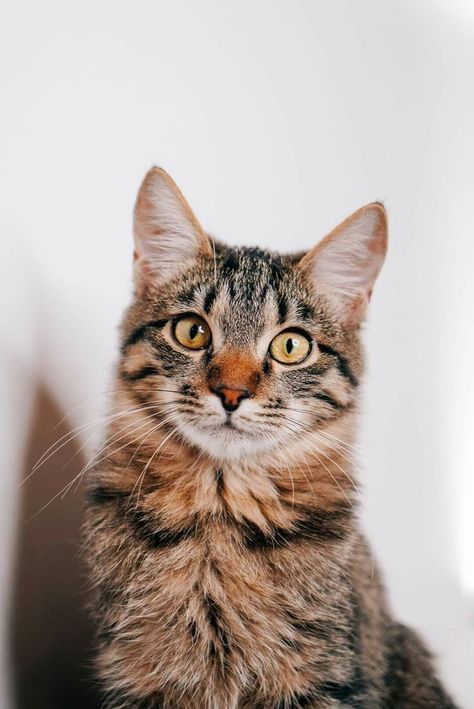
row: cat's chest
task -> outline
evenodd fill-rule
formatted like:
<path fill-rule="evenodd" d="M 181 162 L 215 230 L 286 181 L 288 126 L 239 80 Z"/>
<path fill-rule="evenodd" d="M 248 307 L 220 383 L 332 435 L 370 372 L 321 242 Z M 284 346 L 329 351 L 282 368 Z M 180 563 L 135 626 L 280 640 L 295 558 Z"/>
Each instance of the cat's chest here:
<path fill-rule="evenodd" d="M 258 618 L 268 615 L 283 596 L 288 585 L 284 575 L 276 573 L 270 555 L 250 551 L 233 530 L 228 531 L 223 524 L 209 523 L 196 533 L 195 537 L 184 540 L 173 549 L 167 549 L 162 555 L 161 563 L 157 569 L 156 585 L 160 588 L 162 597 L 161 606 L 167 601 L 168 613 L 194 624 L 201 629 L 202 635 L 211 640 L 214 631 L 222 639 L 225 623 L 229 628 L 229 633 L 233 634 L 250 630 L 250 624 L 254 625 Z"/>
<path fill-rule="evenodd" d="M 145 595 L 149 613 L 155 620 L 153 635 L 181 654 L 184 648 L 192 655 L 224 664 L 232 657 L 247 661 L 249 655 L 268 654 L 268 647 L 275 647 L 276 659 L 280 649 L 292 646 L 294 633 L 290 620 L 295 604 L 309 581 L 308 568 L 309 557 L 314 555 L 308 545 L 297 550 L 292 543 L 280 544 L 281 530 L 277 544 L 272 516 L 277 514 L 277 494 L 267 476 L 248 473 L 240 467 L 202 470 L 198 487 L 191 486 L 182 508 L 191 507 L 194 513 L 181 522 L 183 533 L 170 533 L 163 538 L 163 547 L 144 561 L 144 577 L 138 580 L 136 585 L 149 590 Z M 165 510 L 168 500 L 161 495 L 156 499 L 157 509 Z M 275 522 L 285 523 L 281 516 Z"/>
<path fill-rule="evenodd" d="M 213 686 L 225 692 L 235 685 L 235 678 L 249 686 L 256 682 L 264 666 L 266 675 L 277 678 L 278 690 L 304 679 L 309 655 L 307 649 L 298 644 L 294 624 L 294 603 L 290 577 L 269 558 L 242 548 L 222 527 L 210 525 L 200 539 L 184 541 L 180 549 L 168 550 L 157 573 L 155 588 L 149 590 L 147 607 L 141 611 L 150 618 L 145 643 L 149 649 L 148 657 L 154 657 L 164 675 L 170 680 L 200 687 Z"/>
<path fill-rule="evenodd" d="M 174 698 L 189 690 L 192 706 L 245 707 L 247 693 L 265 687 L 266 697 L 287 697 L 296 687 L 303 691 L 314 675 L 315 662 L 322 666 L 334 641 L 327 629 L 327 618 L 334 614 L 335 604 L 341 586 L 337 581 L 333 543 L 330 557 L 325 544 L 314 543 L 314 534 L 321 526 L 286 533 L 285 519 L 272 521 L 273 529 L 265 532 L 259 524 L 259 513 L 269 522 L 261 499 L 265 498 L 270 512 L 275 510 L 265 489 L 253 498 L 254 507 L 247 505 L 249 489 L 243 476 L 228 485 L 215 475 L 206 492 L 201 476 L 199 497 L 192 486 L 180 489 L 182 497 L 173 488 L 167 496 L 162 487 L 148 494 L 139 511 L 126 507 L 122 518 L 115 521 L 116 532 L 111 538 L 116 545 L 118 602 L 109 607 L 106 627 L 112 640 L 106 652 L 111 667 L 134 663 L 135 685 L 152 694 L 168 687 L 173 707 L 182 705 Z M 108 518 L 106 530 L 115 527 Z M 220 703 L 208 704 L 216 697 Z M 195 503 L 198 498 L 201 506 L 198 510 Z M 109 504 L 109 514 L 116 508 Z"/>

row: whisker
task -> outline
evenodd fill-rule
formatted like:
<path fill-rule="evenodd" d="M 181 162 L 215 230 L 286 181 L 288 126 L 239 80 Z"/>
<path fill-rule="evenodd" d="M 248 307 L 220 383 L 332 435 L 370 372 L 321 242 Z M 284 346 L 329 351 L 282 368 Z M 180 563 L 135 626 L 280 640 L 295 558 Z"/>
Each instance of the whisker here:
<path fill-rule="evenodd" d="M 86 472 L 87 472 L 94 467 L 107 458 L 109 454 L 97 460 L 94 458 L 86 464 L 76 476 L 65 486 L 47 503 L 30 518 L 28 519 L 33 519 L 51 504 L 55 500 L 60 496 L 62 500 L 77 480 L 82 479 Z M 116 453 L 131 444 L 128 442 L 111 452 L 115 455 Z M 166 423 L 168 419 L 165 420 L 156 426 L 155 430 Z M 143 434 L 144 437 L 147 434 Z M 134 442 L 140 438 L 140 437 L 134 441 Z"/>
<path fill-rule="evenodd" d="M 341 445 L 345 442 L 338 443 L 331 441 L 329 442 L 322 439 L 325 445 L 329 445 L 330 449 L 336 452 L 348 462 L 357 467 L 359 467 L 358 459 L 354 456 L 357 455 L 346 449 L 345 445 Z M 319 436 L 323 436 L 327 435 L 326 432 L 318 428 L 313 428 L 307 423 L 290 417 L 286 415 L 279 415 L 277 414 L 272 417 L 277 418 L 281 417 L 296 424 L 303 432 L 303 430 Z M 302 411 L 300 410 L 292 409 L 289 407 L 281 407 L 288 411 Z M 263 414 L 264 416 L 268 416 L 268 414 Z"/>
<path fill-rule="evenodd" d="M 91 436 L 89 436 L 86 440 L 71 457 L 66 462 L 62 467 L 64 470 L 72 461 L 89 443 L 96 435 L 95 431 Z M 118 432 L 115 432 L 113 436 L 109 439 L 107 439 L 109 444 L 113 442 L 116 437 L 122 432 L 135 425 L 138 422 L 134 421 L 125 426 L 120 428 Z M 174 403 L 180 403 L 176 400 L 172 402 L 165 402 L 162 404 L 156 404 L 157 409 L 160 409 L 162 405 L 168 405 Z M 152 415 L 146 414 L 147 418 L 151 418 L 157 414 L 153 413 Z M 147 425 L 148 421 L 146 421 L 143 425 Z M 141 426 L 134 430 L 137 430 L 143 426 Z"/>
<path fill-rule="evenodd" d="M 102 416 L 85 423 L 69 431 L 52 444 L 40 457 L 33 466 L 31 472 L 20 482 L 20 486 L 24 483 L 55 454 L 74 439 L 82 434 L 88 428 L 96 425 L 100 428 L 115 420 L 129 415 L 135 413 L 150 411 L 179 402 L 179 400 L 173 400 L 162 402 L 149 402 L 136 407 L 123 410 L 106 416 Z M 80 447 L 74 454 L 70 460 L 62 467 L 66 467 L 77 454 L 86 447 L 91 440 L 96 436 L 95 431 Z M 179 393 L 173 390 L 165 390 L 171 393 Z"/>
<path fill-rule="evenodd" d="M 147 463 L 143 469 L 134 486 L 130 495 L 130 501 L 138 481 L 140 481 L 138 490 L 137 495 L 137 505 L 141 492 L 141 487 L 147 471 L 152 461 L 163 446 L 165 442 L 169 440 L 176 432 L 172 430 L 153 453 L 149 459 Z"/>
<path fill-rule="evenodd" d="M 89 469 L 97 465 L 104 460 L 109 457 L 109 453 L 106 455 L 101 457 L 97 460 L 94 458 L 86 468 Z M 160 422 L 156 425 L 155 430 L 166 424 L 169 420 L 173 420 L 174 412 L 172 414 Z M 123 445 L 111 452 L 115 454 L 130 444 L 127 442 Z M 100 451 L 99 454 L 103 453 L 110 446 L 108 445 Z M 115 443 L 124 438 L 127 434 L 126 434 L 117 439 L 114 441 Z M 148 420 L 146 423 L 149 424 Z M 142 428 L 143 426 L 138 427 Z"/>
<path fill-rule="evenodd" d="M 356 446 L 340 439 L 326 431 L 321 430 L 323 429 L 318 429 L 319 432 L 331 438 L 341 445 L 348 449 L 355 451 L 356 454 L 360 453 L 360 446 Z M 306 415 L 314 413 L 309 409 L 303 409 L 290 407 L 281 405 L 279 408 L 282 410 L 297 413 L 301 413 Z"/>
<path fill-rule="evenodd" d="M 343 458 L 352 465 L 357 468 L 360 467 L 358 462 L 353 454 L 343 448 L 339 445 L 332 442 L 328 442 L 322 437 L 321 442 Z M 318 429 L 312 429 L 309 425 L 287 416 L 282 417 L 296 424 L 300 427 L 301 431 L 313 435 L 321 436 L 322 432 Z"/>
<path fill-rule="evenodd" d="M 329 449 L 333 451 L 339 455 L 345 460 L 356 468 L 360 467 L 358 460 L 355 458 L 355 454 L 351 453 L 345 449 L 339 444 L 330 442 L 322 436 L 321 442 L 329 447 Z M 316 430 L 312 432 L 321 437 L 323 432 Z"/>
<path fill-rule="evenodd" d="M 293 476 L 290 468 L 287 462 L 286 458 L 286 454 L 284 450 L 280 447 L 277 439 L 276 445 L 278 449 L 279 450 L 280 450 L 283 456 L 289 475 L 292 487 L 292 507 L 294 510 L 295 504 L 295 489 Z M 274 434 L 266 434 L 269 435 L 274 441 L 273 435 Z M 276 432 L 274 432 L 275 434 L 276 436 Z"/>
<path fill-rule="evenodd" d="M 346 477 L 349 481 L 356 492 L 360 494 L 358 487 L 352 478 L 337 462 L 333 460 L 330 456 L 320 449 L 316 447 L 316 451 L 327 459 L 341 471 Z"/>
<path fill-rule="evenodd" d="M 214 274 L 214 285 L 216 289 L 217 287 L 217 261 L 216 254 L 215 241 L 213 237 L 209 236 L 212 246 L 213 254 Z"/>
<path fill-rule="evenodd" d="M 63 417 L 56 423 L 52 430 L 56 430 L 70 415 L 74 411 L 82 405 L 99 396 L 111 395 L 125 392 L 130 393 L 137 390 L 150 391 L 150 387 L 144 387 L 134 386 L 133 389 L 129 388 L 118 388 L 97 392 L 77 402 L 71 408 L 67 410 Z M 174 393 L 176 394 L 180 391 L 170 389 L 166 389 L 153 387 L 152 392 Z"/>
<path fill-rule="evenodd" d="M 325 431 L 321 430 L 322 431 L 318 431 L 323 435 L 326 436 L 331 439 L 332 439 L 344 447 L 347 448 L 354 450 L 356 454 L 360 453 L 361 447 L 350 444 Z"/>
<path fill-rule="evenodd" d="M 26 482 L 36 470 L 44 464 L 50 457 L 56 453 L 65 445 L 78 436 L 85 430 L 91 426 L 98 424 L 105 424 L 111 421 L 138 411 L 142 411 L 147 409 L 156 407 L 156 404 L 146 404 L 130 409 L 98 418 L 80 425 L 76 427 L 62 436 L 49 447 L 40 457 L 33 466 L 32 470 L 28 476 L 22 480 L 20 484 Z"/>
<path fill-rule="evenodd" d="M 315 450 L 326 458 L 340 470 L 344 474 L 351 484 L 357 493 L 360 494 L 358 487 L 350 475 L 335 461 L 326 453 L 319 448 L 313 444 L 312 449 L 314 453 L 314 449 Z M 312 430 L 307 430 L 306 433 L 313 437 L 319 432 Z"/>
<path fill-rule="evenodd" d="M 137 447 L 134 452 L 129 461 L 125 469 L 125 470 L 129 470 L 128 469 L 139 450 L 148 437 L 158 430 L 161 426 L 159 425 L 153 428 L 145 437 Z M 177 411 L 176 409 L 174 412 L 171 412 L 171 416 L 163 421 L 163 423 L 167 423 L 170 420 L 172 420 L 173 416 Z"/>
<path fill-rule="evenodd" d="M 314 496 L 316 497 L 316 495 L 313 487 L 307 476 L 299 463 L 294 456 L 291 456 L 293 462 L 298 468 L 304 477 Z M 284 440 L 280 437 L 281 444 L 285 444 Z M 287 427 L 288 429 L 292 431 L 291 427 Z M 307 466 L 309 472 L 309 467 L 307 464 Z"/>
<path fill-rule="evenodd" d="M 332 473 L 322 460 L 316 455 L 317 456 L 315 456 L 320 463 L 324 468 L 342 493 L 348 502 L 351 507 L 352 508 L 353 508 L 353 504 L 349 497 L 345 491 Z"/>
<path fill-rule="evenodd" d="M 351 501 L 344 490 L 324 462 L 318 457 L 320 456 L 315 455 L 316 458 L 330 476 L 334 482 L 343 494 L 351 506 L 353 506 Z M 310 484 L 306 475 L 304 475 L 309 485 Z M 314 494 L 314 490 L 311 485 L 310 486 Z M 301 472 L 304 474 L 302 469 L 300 468 Z M 344 473 L 346 471 L 341 471 Z M 335 461 L 330 461 L 333 462 Z"/>

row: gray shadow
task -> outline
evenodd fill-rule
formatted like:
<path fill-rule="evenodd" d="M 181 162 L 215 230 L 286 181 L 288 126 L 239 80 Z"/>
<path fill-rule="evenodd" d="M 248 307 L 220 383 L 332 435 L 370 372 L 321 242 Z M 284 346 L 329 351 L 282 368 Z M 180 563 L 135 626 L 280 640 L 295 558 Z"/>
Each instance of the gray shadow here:
<path fill-rule="evenodd" d="M 10 620 L 10 648 L 12 668 L 13 706 L 17 709 L 90 709 L 100 706 L 92 668 L 92 647 L 93 631 L 87 612 L 87 586 L 86 575 L 80 559 L 80 532 L 83 509 L 83 491 L 73 489 L 63 499 L 59 497 L 39 512 L 81 469 L 86 461 L 79 450 L 80 442 L 75 438 L 58 452 L 26 482 L 19 489 L 19 508 Z M 52 443 L 71 430 L 66 420 L 54 429 L 64 416 L 50 392 L 44 386 L 38 385 L 24 459 L 24 479 L 30 472 L 35 462 Z"/>

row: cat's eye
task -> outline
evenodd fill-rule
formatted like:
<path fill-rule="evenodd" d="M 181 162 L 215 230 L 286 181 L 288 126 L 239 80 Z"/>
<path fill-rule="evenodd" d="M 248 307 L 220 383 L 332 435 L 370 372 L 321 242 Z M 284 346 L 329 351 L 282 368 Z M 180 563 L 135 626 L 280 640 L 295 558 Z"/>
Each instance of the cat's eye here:
<path fill-rule="evenodd" d="M 196 315 L 185 315 L 173 323 L 173 333 L 176 340 L 183 346 L 189 349 L 197 350 L 206 348 L 211 343 L 211 332 L 209 327 L 203 319 Z"/>
<path fill-rule="evenodd" d="M 302 362 L 310 354 L 312 343 L 308 336 L 301 332 L 288 330 L 277 335 L 272 341 L 270 345 L 269 351 L 272 358 L 281 363 L 286 364 L 296 364 Z"/>

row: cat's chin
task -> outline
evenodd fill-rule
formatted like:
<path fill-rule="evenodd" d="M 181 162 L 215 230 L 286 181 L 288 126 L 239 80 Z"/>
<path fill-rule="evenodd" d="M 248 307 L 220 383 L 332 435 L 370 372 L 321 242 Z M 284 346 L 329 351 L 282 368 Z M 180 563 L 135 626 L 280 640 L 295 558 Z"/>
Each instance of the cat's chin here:
<path fill-rule="evenodd" d="M 193 446 L 198 448 L 208 455 L 218 460 L 234 460 L 269 451 L 274 445 L 270 438 L 263 434 L 259 436 L 252 435 L 235 427 L 231 427 L 223 425 L 219 426 L 214 429 L 206 429 L 188 424 L 181 428 L 181 435 Z"/>

